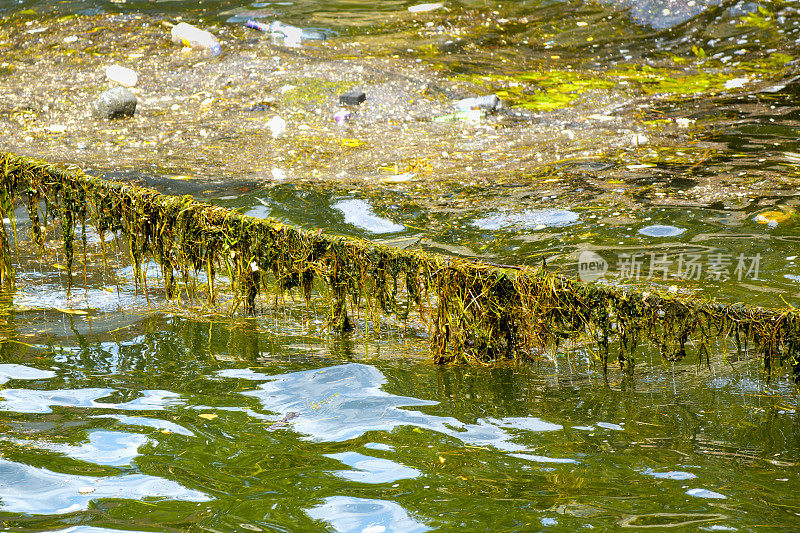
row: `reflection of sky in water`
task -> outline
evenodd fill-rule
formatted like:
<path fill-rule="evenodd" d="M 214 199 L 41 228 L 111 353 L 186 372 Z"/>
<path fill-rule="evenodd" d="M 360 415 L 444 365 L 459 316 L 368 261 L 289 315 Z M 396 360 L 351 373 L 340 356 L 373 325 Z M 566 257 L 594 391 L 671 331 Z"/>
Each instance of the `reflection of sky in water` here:
<path fill-rule="evenodd" d="M 112 418 L 125 425 L 146 427 L 177 434 L 188 436 L 194 436 L 193 432 L 173 422 L 169 421 L 144 417 L 138 416 L 132 416 L 120 414 L 103 414 L 91 416 L 94 418 Z"/>
<path fill-rule="evenodd" d="M 67 309 L 91 309 L 103 312 L 137 309 L 149 309 L 154 302 L 148 302 L 140 287 L 137 291 L 134 279 L 134 270 L 132 265 L 116 269 L 115 276 L 122 281 L 118 286 L 109 280 L 110 285 L 106 287 L 82 287 L 82 280 L 76 279 L 76 286 L 67 297 L 66 282 L 62 283 L 58 277 L 47 282 L 30 275 L 26 280 L 23 272 L 21 278 L 25 282 L 14 294 L 14 304 L 22 308 Z M 142 266 L 149 289 L 163 290 L 163 279 L 161 267 L 153 261 L 145 261 Z M 205 282 L 206 276 L 204 272 L 198 272 L 196 277 L 199 284 Z"/>
<path fill-rule="evenodd" d="M 14 305 L 24 308 L 65 309 L 75 309 L 84 310 L 88 308 L 106 312 L 124 310 L 140 306 L 147 303 L 143 295 L 138 297 L 131 291 L 116 291 L 110 292 L 100 288 L 74 289 L 68 298 L 65 286 L 54 284 L 42 284 L 37 286 L 28 286 L 23 290 L 19 290 L 14 293 Z"/>
<path fill-rule="evenodd" d="M 349 199 L 347 200 L 342 200 L 331 206 L 335 209 L 343 213 L 344 217 L 346 223 L 376 234 L 399 232 L 404 230 L 405 226 L 395 223 L 388 219 L 375 215 L 371 207 L 366 201 L 359 199 Z"/>
<path fill-rule="evenodd" d="M 148 438 L 140 434 L 100 430 L 89 432 L 88 441 L 79 445 L 14 439 L 13 442 L 20 445 L 31 446 L 63 454 L 73 459 L 89 462 L 100 465 L 117 466 L 128 466 L 137 455 L 139 447 L 149 442 Z"/>
<path fill-rule="evenodd" d="M 102 354 L 103 364 L 109 373 L 116 373 L 122 369 L 126 363 L 125 358 L 120 352 L 123 347 L 142 345 L 147 342 L 145 335 L 141 335 L 129 340 L 120 342 L 114 341 L 106 341 L 99 344 L 99 346 L 92 346 L 88 351 L 95 354 Z M 87 347 L 75 346 L 57 346 L 57 352 L 54 356 L 55 362 L 65 362 L 69 354 L 80 356 L 87 352 Z M 45 350 L 50 349 L 47 345 L 42 344 L 38 346 Z"/>
<path fill-rule="evenodd" d="M 0 396 L 4 401 L 0 402 L 0 411 L 8 411 L 24 413 L 47 413 L 52 412 L 51 407 L 108 408 L 130 410 L 159 410 L 171 405 L 177 404 L 179 395 L 170 391 L 156 390 L 146 390 L 140 391 L 142 396 L 128 402 L 118 404 L 97 402 L 97 400 L 113 393 L 115 389 L 105 388 L 86 388 L 79 389 L 41 390 L 7 389 L 0 391 Z"/>
<path fill-rule="evenodd" d="M 655 237 L 672 237 L 680 235 L 685 232 L 685 229 L 674 226 L 666 225 L 649 225 L 638 230 L 638 233 L 646 236 Z"/>
<path fill-rule="evenodd" d="M 647 469 L 642 470 L 642 474 L 649 475 L 658 479 L 683 480 L 693 479 L 697 477 L 696 475 L 689 472 L 681 471 L 675 471 L 657 472 L 650 468 L 645 468 Z"/>
<path fill-rule="evenodd" d="M 412 519 L 402 507 L 392 502 L 378 500 L 340 496 L 328 497 L 321 505 L 306 510 L 306 514 L 313 519 L 326 521 L 336 531 L 342 533 L 420 533 L 431 529 L 423 524 Z"/>
<path fill-rule="evenodd" d="M 126 341 L 108 341 L 102 342 L 98 345 L 99 351 L 114 356 L 118 355 L 121 347 L 141 345 L 147 341 L 146 337 L 143 334 Z M 81 354 L 86 351 L 86 347 L 76 346 L 58 346 L 58 353 L 66 353 Z M 43 349 L 47 349 L 47 345 L 40 345 Z"/>
<path fill-rule="evenodd" d="M 150 260 L 142 261 L 141 271 L 146 277 L 149 288 L 157 287 L 163 289 L 163 274 L 162 267 L 154 261 Z M 133 266 L 125 266 L 115 270 L 116 276 L 128 282 L 127 290 L 131 292 L 136 292 L 134 270 Z M 191 271 L 191 275 L 199 283 L 204 283 L 208 280 L 205 270 L 201 268 L 198 272 Z M 220 281 L 228 280 L 227 276 L 217 276 Z M 141 288 L 138 289 L 139 299 L 145 299 L 141 293 Z"/>
<path fill-rule="evenodd" d="M 341 452 L 343 453 L 329 454 L 325 456 L 340 461 L 354 470 L 343 470 L 332 472 L 336 475 L 351 481 L 365 483 L 389 483 L 403 479 L 412 479 L 422 475 L 420 471 L 386 459 L 372 457 L 355 452 Z"/>
<path fill-rule="evenodd" d="M 0 384 L 3 384 L 12 379 L 23 380 L 28 380 L 47 379 L 55 376 L 55 372 L 48 370 L 39 370 L 39 369 L 22 365 L 10 363 L 0 364 Z"/>
<path fill-rule="evenodd" d="M 120 533 L 121 530 L 117 529 L 113 529 L 89 526 L 75 526 L 66 529 L 58 530 L 51 531 L 51 533 Z M 127 533 L 147 533 L 145 531 L 125 529 L 124 532 Z"/>
<path fill-rule="evenodd" d="M 119 498 L 139 500 L 143 498 L 156 497 L 202 502 L 211 500 L 208 496 L 200 492 L 187 489 L 172 481 L 152 476 L 138 474 L 98 477 L 65 474 L 10 461 L 0 458 L 0 497 L 3 512 L 37 514 L 63 514 L 88 509 L 90 502 L 102 498 Z"/>
<path fill-rule="evenodd" d="M 709 6 L 719 4 L 721 0 L 694 0 L 690 1 L 682 0 L 603 0 L 603 3 L 613 4 L 623 8 L 629 9 L 629 16 L 637 23 L 649 25 L 657 29 L 670 28 L 690 19 L 703 11 Z"/>
<path fill-rule="evenodd" d="M 706 489 L 700 488 L 694 488 L 686 491 L 686 495 L 687 494 L 694 497 L 710 499 L 727 499 L 727 497 L 720 493 Z"/>
<path fill-rule="evenodd" d="M 263 219 L 268 218 L 270 215 L 272 210 L 268 205 L 264 204 L 254 206 L 244 212 L 245 215 Z M 258 201 L 264 201 L 258 198 L 257 198 Z"/>
<path fill-rule="evenodd" d="M 364 444 L 364 447 L 370 449 L 384 451 L 394 451 L 394 447 L 383 443 L 371 443 L 373 442 Z"/>
<path fill-rule="evenodd" d="M 518 458 L 537 463 L 576 463 L 577 461 L 573 459 L 565 458 L 552 458 L 550 457 L 532 454 L 512 453 L 508 455 Z"/>
<path fill-rule="evenodd" d="M 474 220 L 473 224 L 480 229 L 485 230 L 497 230 L 514 227 L 522 229 L 542 229 L 546 227 L 560 227 L 573 224 L 579 220 L 578 214 L 572 211 L 556 209 L 536 209 L 513 213 L 498 213 Z"/>
<path fill-rule="evenodd" d="M 742 375 L 736 375 L 732 376 L 719 376 L 709 380 L 706 385 L 710 388 L 723 390 L 726 389 L 736 393 L 762 393 L 764 389 L 764 384 L 763 380 L 757 379 Z"/>
<path fill-rule="evenodd" d="M 562 429 L 563 426 L 559 424 L 550 423 L 534 417 L 507 417 L 503 419 L 498 419 L 490 418 L 488 421 L 501 427 L 512 429 L 518 429 L 535 432 L 556 431 Z"/>
<path fill-rule="evenodd" d="M 86 233 L 86 239 L 88 244 L 99 244 L 101 241 L 100 236 L 96 229 L 93 225 L 87 223 L 85 227 Z M 75 227 L 75 242 L 81 241 L 84 227 L 79 222 Z M 116 234 L 121 234 L 121 231 L 116 233 L 111 231 L 105 231 L 103 237 L 104 242 L 109 242 L 114 240 Z"/>
<path fill-rule="evenodd" d="M 310 440 L 339 442 L 357 438 L 369 431 L 389 431 L 400 426 L 413 426 L 445 434 L 472 445 L 489 446 L 506 451 L 521 452 L 526 450 L 525 446 L 512 442 L 515 436 L 506 429 L 538 432 L 559 430 L 563 426 L 546 422 L 534 417 L 512 417 L 501 419 L 479 419 L 473 424 L 463 423 L 456 418 L 431 415 L 419 411 L 401 408 L 434 405 L 438 402 L 390 394 L 380 389 L 387 380 L 377 368 L 368 365 L 354 363 L 325 368 L 271 376 L 244 369 L 222 370 L 219 375 L 225 377 L 267 381 L 255 389 L 241 393 L 258 398 L 266 409 L 280 413 L 296 412 L 300 415 L 289 422 L 294 430 L 307 435 Z"/>
<path fill-rule="evenodd" d="M 607 429 L 618 431 L 624 431 L 624 429 L 621 425 L 613 423 L 605 422 L 596 422 L 596 426 Z"/>

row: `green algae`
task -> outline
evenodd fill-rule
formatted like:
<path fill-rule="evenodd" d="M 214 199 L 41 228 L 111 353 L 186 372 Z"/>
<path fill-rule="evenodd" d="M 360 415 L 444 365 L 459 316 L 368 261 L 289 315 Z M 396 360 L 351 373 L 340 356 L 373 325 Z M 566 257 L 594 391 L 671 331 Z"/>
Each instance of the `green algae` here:
<path fill-rule="evenodd" d="M 688 145 L 689 146 L 648 146 L 648 149 L 639 153 L 637 161 L 641 164 L 656 166 L 687 166 L 691 168 L 695 168 L 700 164 L 718 155 L 718 150 L 716 150 Z"/>
<path fill-rule="evenodd" d="M 722 60 L 709 58 L 704 48 L 692 45 L 691 56 L 667 55 L 671 62 L 681 68 L 675 68 L 661 64 L 657 65 L 620 63 L 602 70 L 587 70 L 551 67 L 517 73 L 477 74 L 459 74 L 454 77 L 458 81 L 472 83 L 485 92 L 494 93 L 513 106 L 539 111 L 551 111 L 573 105 L 583 96 L 598 95 L 613 91 L 640 92 L 647 95 L 670 95 L 676 98 L 683 98 L 700 94 L 714 95 L 728 89 L 728 82 L 744 77 L 748 79 L 774 79 L 786 74 L 791 67 L 794 56 L 780 52 L 772 52 L 760 58 L 737 62 L 734 66 L 728 66 Z M 554 55 L 554 61 L 561 59 Z"/>
<path fill-rule="evenodd" d="M 725 88 L 725 83 L 736 76 L 730 73 L 714 72 L 700 72 L 690 73 L 680 70 L 644 65 L 620 65 L 609 71 L 593 73 L 563 70 L 528 72 L 515 75 L 477 75 L 460 77 L 482 87 L 484 91 L 494 93 L 513 106 L 539 111 L 550 111 L 573 105 L 580 97 L 591 93 L 623 88 L 627 90 L 636 89 L 646 94 L 669 94 L 677 96 L 684 96 L 702 93 L 717 93 Z"/>
<path fill-rule="evenodd" d="M 715 60 L 707 60 L 697 64 L 694 71 L 679 70 L 662 67 L 654 67 L 647 65 L 621 65 L 605 73 L 611 79 L 631 83 L 646 94 L 669 94 L 677 96 L 683 96 L 703 93 L 712 95 L 726 89 L 726 83 L 748 74 L 757 74 L 766 79 L 776 78 L 786 73 L 794 56 L 776 52 L 755 60 L 740 62 L 735 69 L 726 68 L 723 62 Z"/>
<path fill-rule="evenodd" d="M 548 111 L 565 107 L 571 104 L 581 95 L 589 91 L 595 90 L 610 89 L 615 85 L 612 81 L 590 76 L 576 71 L 562 70 L 544 70 L 527 72 L 515 75 L 462 75 L 457 78 L 468 81 L 483 87 L 486 92 L 493 92 L 511 105 L 538 111 Z"/>
<path fill-rule="evenodd" d="M 196 280 L 203 271 L 208 279 L 205 294 L 207 305 L 232 313 L 257 314 L 266 295 L 287 293 L 300 295 L 309 307 L 321 302 L 328 306 L 330 328 L 345 332 L 389 316 L 401 321 L 418 320 L 429 331 L 433 360 L 438 363 L 467 362 L 478 363 L 508 359 L 535 360 L 547 352 L 579 343 L 590 348 L 596 361 L 605 370 L 613 358 L 625 373 L 633 373 L 638 347 L 646 343 L 657 348 L 666 361 L 680 361 L 692 350 L 707 361 L 717 340 L 734 339 L 739 350 L 761 354 L 768 376 L 776 366 L 789 365 L 800 374 L 800 314 L 794 309 L 766 309 L 739 304 L 727 305 L 676 294 L 632 291 L 606 285 L 584 284 L 550 273 L 543 268 L 505 267 L 387 246 L 290 227 L 276 221 L 259 219 L 198 202 L 187 196 L 167 196 L 149 189 L 94 178 L 72 168 L 67 169 L 6 153 L 0 162 L 0 207 L 14 227 L 13 202 L 25 202 L 32 225 L 34 243 L 42 243 L 42 227 L 59 219 L 67 273 L 71 285 L 76 225 L 94 224 L 101 237 L 109 232 L 119 233 L 125 238 L 138 283 L 147 284 L 143 262 L 154 259 L 162 268 L 166 296 L 177 299 L 187 292 L 199 293 Z M 12 250 L 5 226 L 0 235 L 0 274 L 6 286 L 13 286 Z M 228 273 L 231 297 L 225 302 L 213 283 L 218 272 Z M 81 243 L 86 264 L 86 239 Z"/>
<path fill-rule="evenodd" d="M 292 80 L 293 87 L 287 87 L 282 96 L 282 100 L 288 104 L 293 103 L 318 104 L 336 97 L 340 94 L 352 89 L 353 83 L 333 81 L 329 81 L 324 79 L 309 77 Z"/>
<path fill-rule="evenodd" d="M 791 67 L 790 63 L 796 58 L 790 54 L 774 52 L 763 58 L 756 60 L 743 62 L 736 67 L 742 70 L 750 72 L 757 72 L 776 76 L 786 74 Z"/>
<path fill-rule="evenodd" d="M 757 11 L 748 13 L 740 18 L 739 25 L 743 27 L 753 27 L 761 29 L 774 29 L 776 26 L 776 21 L 772 12 L 762 6 L 758 6 Z"/>
<path fill-rule="evenodd" d="M 723 90 L 727 81 L 736 77 L 728 73 L 701 72 L 689 73 L 672 69 L 652 67 L 647 65 L 626 65 L 607 72 L 607 76 L 617 82 L 625 82 L 631 84 L 646 94 L 669 94 L 677 96 L 683 96 L 701 93 L 715 93 Z"/>

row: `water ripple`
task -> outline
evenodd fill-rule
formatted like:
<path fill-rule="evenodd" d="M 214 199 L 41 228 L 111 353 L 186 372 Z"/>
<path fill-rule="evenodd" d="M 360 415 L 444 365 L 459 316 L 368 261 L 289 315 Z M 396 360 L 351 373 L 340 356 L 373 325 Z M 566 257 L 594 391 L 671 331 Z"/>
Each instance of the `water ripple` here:
<path fill-rule="evenodd" d="M 96 401 L 113 393 L 116 389 L 106 388 L 85 388 L 78 389 L 35 390 L 17 389 L 6 389 L 0 392 L 0 396 L 4 401 L 0 403 L 0 410 L 22 413 L 50 413 L 54 407 L 104 408 L 130 410 L 160 410 L 179 403 L 177 399 L 180 395 L 170 391 L 158 390 L 146 390 L 140 391 L 142 396 L 128 402 L 117 404 Z"/>
<path fill-rule="evenodd" d="M 241 394 L 258 398 L 265 408 L 282 414 L 297 413 L 290 423 L 294 430 L 307 436 L 309 440 L 339 442 L 355 439 L 370 431 L 380 430 L 388 432 L 399 426 L 412 426 L 437 432 L 475 446 L 490 446 L 507 452 L 524 452 L 527 448 L 512 441 L 516 436 L 503 428 L 535 432 L 557 431 L 563 427 L 535 418 L 510 417 L 502 419 L 479 419 L 474 423 L 464 423 L 453 417 L 436 416 L 405 408 L 436 405 L 437 402 L 390 394 L 380 389 L 387 379 L 377 368 L 364 364 L 352 363 L 325 368 L 271 376 L 244 369 L 232 369 L 219 372 L 218 376 L 267 382 L 254 389 Z"/>
<path fill-rule="evenodd" d="M 0 364 L 0 384 L 3 384 L 13 379 L 24 380 L 48 379 L 55 376 L 55 372 L 48 370 L 39 370 L 39 369 L 22 365 L 9 363 Z"/>
<path fill-rule="evenodd" d="M 3 512 L 25 513 L 38 515 L 47 514 L 63 514 L 88 509 L 90 502 L 102 498 L 141 499 L 155 497 L 201 502 L 208 501 L 212 498 L 201 492 L 187 489 L 175 482 L 157 477 L 142 474 L 96 477 L 58 473 L 45 469 L 6 460 L 0 458 L 0 499 Z"/>
<path fill-rule="evenodd" d="M 140 434 L 101 430 L 97 430 L 89 433 L 87 442 L 77 445 L 47 442 L 39 442 L 17 439 L 12 440 L 17 444 L 31 446 L 63 454 L 73 459 L 109 466 L 128 466 L 138 454 L 139 447 L 151 442 L 148 438 Z"/>
<path fill-rule="evenodd" d="M 381 500 L 338 496 L 325 498 L 324 503 L 316 507 L 306 510 L 306 514 L 313 519 L 327 521 L 336 532 L 345 533 L 421 533 L 431 529 L 427 526 L 411 518 L 403 508 L 395 503 Z"/>
<path fill-rule="evenodd" d="M 338 476 L 354 482 L 379 484 L 380 483 L 389 483 L 403 479 L 412 479 L 422 475 L 419 470 L 385 459 L 373 457 L 354 452 L 344 452 L 333 454 L 329 454 L 325 456 L 340 461 L 355 470 L 349 471 L 345 470 L 333 472 Z"/>

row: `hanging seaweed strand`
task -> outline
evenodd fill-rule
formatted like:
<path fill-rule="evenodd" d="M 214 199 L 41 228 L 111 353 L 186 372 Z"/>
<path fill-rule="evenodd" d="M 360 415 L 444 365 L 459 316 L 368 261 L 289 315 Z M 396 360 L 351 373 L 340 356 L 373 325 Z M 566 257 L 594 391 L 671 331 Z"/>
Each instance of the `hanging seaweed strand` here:
<path fill-rule="evenodd" d="M 100 234 L 119 233 L 127 243 L 137 283 L 146 290 L 146 263 L 151 260 L 160 265 L 167 297 L 180 298 L 183 291 L 197 298 L 197 278 L 203 274 L 207 279 L 207 305 L 217 305 L 219 295 L 213 285 L 218 271 L 229 275 L 232 299 L 227 302 L 229 311 L 255 315 L 260 297 L 276 286 L 281 292 L 298 295 L 310 306 L 316 294 L 328 301 L 330 327 L 341 332 L 356 328 L 360 316 L 377 324 L 382 315 L 405 320 L 416 313 L 429 330 L 434 361 L 438 363 L 491 361 L 505 359 L 533 359 L 545 350 L 580 341 L 592 346 L 597 364 L 605 371 L 614 345 L 619 369 L 631 375 L 636 363 L 636 348 L 647 342 L 658 348 L 666 361 L 678 361 L 686 357 L 688 347 L 696 344 L 698 356 L 709 359 L 709 346 L 715 338 L 734 338 L 738 347 L 752 345 L 762 357 L 767 376 L 778 366 L 790 366 L 796 379 L 800 380 L 800 315 L 796 309 L 768 309 L 740 304 L 729 305 L 675 294 L 643 293 L 603 285 L 585 284 L 536 268 L 507 268 L 422 252 L 401 250 L 363 240 L 312 232 L 201 203 L 188 196 L 165 196 L 153 190 L 105 180 L 39 161 L 8 153 L 0 154 L 0 208 L 4 219 L 12 221 L 15 201 L 28 207 L 32 239 L 41 249 L 46 218 L 59 218 L 69 283 L 71 287 L 75 225 L 93 223 Z M 0 236 L 0 283 L 13 284 L 12 254 L 5 221 Z"/>

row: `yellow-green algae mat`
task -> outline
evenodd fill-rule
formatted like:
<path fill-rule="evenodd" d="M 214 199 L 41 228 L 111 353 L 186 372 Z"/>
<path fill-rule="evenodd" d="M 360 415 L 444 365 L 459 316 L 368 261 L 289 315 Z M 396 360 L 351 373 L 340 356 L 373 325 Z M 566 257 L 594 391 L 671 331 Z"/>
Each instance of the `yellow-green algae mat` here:
<path fill-rule="evenodd" d="M 738 304 L 729 305 L 681 295 L 633 291 L 605 285 L 585 284 L 536 268 L 507 268 L 417 251 L 402 250 L 362 240 L 309 231 L 198 202 L 189 196 L 167 196 L 150 189 L 94 178 L 75 168 L 65 168 L 5 152 L 0 161 L 0 207 L 5 224 L 0 235 L 0 281 L 11 287 L 14 275 L 6 220 L 16 229 L 13 204 L 21 201 L 28 207 L 32 240 L 41 247 L 47 220 L 59 221 L 70 285 L 76 225 L 94 224 L 103 243 L 108 232 L 122 235 L 127 243 L 138 282 L 146 283 L 142 263 L 150 259 L 161 265 L 167 297 L 175 298 L 203 271 L 207 276 L 205 296 L 209 305 L 215 305 L 214 277 L 219 270 L 229 276 L 233 295 L 226 304 L 228 312 L 254 314 L 259 295 L 278 292 L 300 292 L 310 307 L 313 300 L 327 299 L 331 328 L 344 332 L 354 328 L 356 315 L 372 321 L 388 315 L 406 321 L 415 312 L 428 329 L 435 363 L 482 362 L 510 359 L 531 360 L 548 351 L 576 342 L 590 349 L 605 372 L 611 351 L 624 372 L 633 373 L 636 346 L 645 341 L 658 348 L 666 361 L 678 361 L 686 357 L 688 345 L 707 361 L 718 339 L 734 339 L 739 350 L 752 350 L 762 357 L 768 377 L 777 366 L 791 366 L 795 380 L 800 380 L 800 313 L 794 309 L 769 309 Z M 86 251 L 86 231 L 82 231 L 83 247 Z"/>

